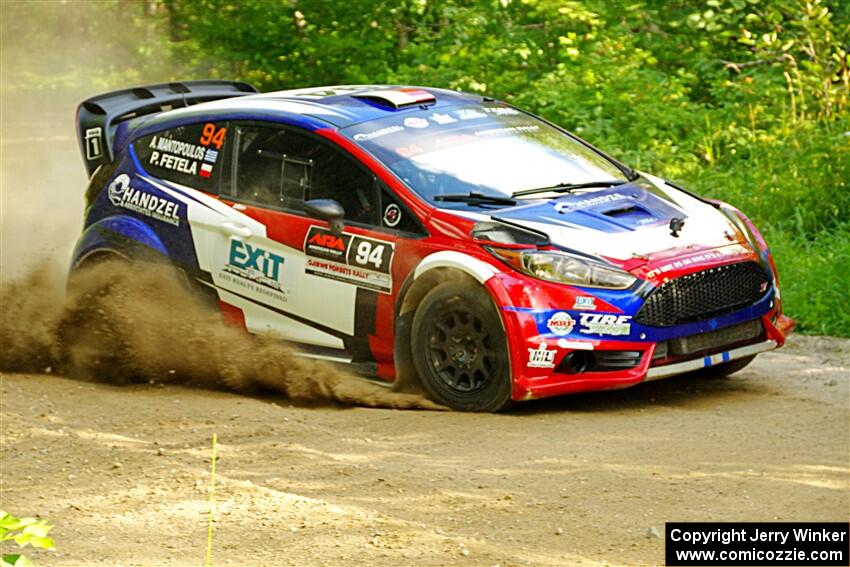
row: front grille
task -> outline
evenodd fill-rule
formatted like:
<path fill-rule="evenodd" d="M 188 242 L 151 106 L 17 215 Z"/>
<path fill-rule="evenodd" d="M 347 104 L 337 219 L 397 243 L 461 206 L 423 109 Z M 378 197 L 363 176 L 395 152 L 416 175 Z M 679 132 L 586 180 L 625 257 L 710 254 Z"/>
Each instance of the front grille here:
<path fill-rule="evenodd" d="M 644 304 L 635 316 L 634 321 L 643 325 L 664 327 L 702 320 L 728 313 L 752 304 L 768 294 L 770 280 L 766 271 L 756 262 L 742 262 L 712 268 L 667 281 L 651 292 Z"/>
<path fill-rule="evenodd" d="M 674 357 L 679 357 L 713 351 L 733 345 L 748 342 L 752 342 L 764 336 L 764 329 L 761 319 L 754 319 L 749 321 L 721 329 L 669 340 L 657 344 L 653 358 L 653 361 Z"/>
<path fill-rule="evenodd" d="M 596 353 L 596 364 L 593 371 L 625 370 L 637 366 L 640 362 L 643 355 L 643 351 L 606 351 L 598 350 Z"/>

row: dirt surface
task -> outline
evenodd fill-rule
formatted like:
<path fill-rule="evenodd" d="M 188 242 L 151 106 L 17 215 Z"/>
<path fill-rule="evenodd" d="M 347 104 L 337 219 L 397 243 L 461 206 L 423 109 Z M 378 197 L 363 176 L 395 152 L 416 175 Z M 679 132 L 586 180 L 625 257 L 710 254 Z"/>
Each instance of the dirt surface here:
<path fill-rule="evenodd" d="M 251 345 L 223 330 L 210 342 L 208 324 L 187 324 L 184 308 L 175 319 L 163 319 L 162 311 L 138 313 L 128 321 L 126 308 L 96 310 L 102 318 L 125 323 L 98 335 L 134 349 L 122 349 L 119 364 L 94 370 L 103 382 L 122 382 L 129 371 L 158 377 L 154 384 L 118 386 L 54 376 L 59 367 L 92 369 L 62 350 L 83 320 L 40 280 L 8 298 L 0 309 L 16 326 L 0 325 L 0 356 L 0 368 L 53 368 L 50 374 L 0 373 L 0 509 L 19 515 L 40 515 L 53 523 L 58 552 L 27 552 L 39 565 L 199 565 L 204 563 L 210 495 L 211 437 L 219 437 L 214 513 L 213 565 L 257 565 L 485 565 L 661 564 L 665 520 L 847 520 L 850 507 L 850 340 L 797 337 L 782 351 L 762 355 L 745 371 L 723 381 L 673 379 L 626 390 L 532 402 L 501 415 L 338 407 L 332 404 L 291 406 L 288 399 L 161 385 L 169 368 L 178 368 L 186 380 L 244 390 L 260 376 L 262 385 L 291 395 L 389 405 L 401 399 L 365 386 L 350 390 L 348 381 L 294 360 L 276 358 L 274 366 Z M 27 44 L 10 50 L 15 34 L 6 34 L 0 54 L 0 284 L 30 274 L 34 264 L 45 259 L 63 277 L 82 224 L 86 180 L 73 130 L 74 107 L 85 97 L 127 84 L 85 84 L 75 91 L 64 88 L 21 90 L 30 81 L 9 72 L 12 54 L 30 54 L 26 72 L 49 72 L 44 46 Z M 96 48 L 89 38 L 68 35 L 60 67 L 109 62 L 110 53 L 82 57 L 76 47 Z M 311 376 L 314 389 L 305 393 L 281 376 Z M 139 84 L 171 80 L 165 77 L 139 77 Z M 138 323 L 154 319 L 162 334 Z M 184 343 L 195 337 L 203 329 L 207 341 Z"/>
<path fill-rule="evenodd" d="M 626 390 L 537 401 L 502 415 L 355 408 L 290 406 L 287 401 L 163 385 L 110 386 L 45 375 L 2 374 L 2 398 L 2 508 L 21 514 L 38 514 L 54 523 L 58 553 L 33 553 L 33 557 L 52 565 L 202 565 L 206 546 L 212 434 L 219 436 L 212 562 L 217 565 L 479 565 L 656 564 L 662 562 L 664 521 L 848 520 L 850 505 L 850 394 L 850 340 L 795 337 L 787 348 L 760 356 L 749 368 L 726 380 L 670 379 Z"/>

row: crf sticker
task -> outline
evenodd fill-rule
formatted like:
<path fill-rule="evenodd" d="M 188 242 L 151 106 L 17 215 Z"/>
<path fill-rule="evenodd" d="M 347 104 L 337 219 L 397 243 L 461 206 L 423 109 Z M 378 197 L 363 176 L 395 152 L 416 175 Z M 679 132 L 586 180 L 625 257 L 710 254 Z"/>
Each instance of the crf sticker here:
<path fill-rule="evenodd" d="M 551 316 L 547 323 L 547 327 L 554 335 L 561 336 L 568 335 L 573 329 L 576 321 L 567 313 L 562 311 L 556 313 Z"/>
<path fill-rule="evenodd" d="M 595 313 L 581 314 L 580 321 L 581 328 L 580 333 L 588 334 L 607 335 L 621 336 L 630 334 L 630 329 L 631 316 Z"/>
<path fill-rule="evenodd" d="M 305 270 L 308 274 L 349 283 L 368 289 L 388 293 L 392 291 L 391 265 L 394 252 L 394 243 L 347 233 L 337 235 L 322 227 L 311 226 L 305 238 L 304 251 L 308 257 Z"/>
<path fill-rule="evenodd" d="M 554 349 L 548 349 L 545 342 L 541 342 L 537 348 L 528 348 L 529 357 L 527 365 L 531 368 L 554 368 L 554 359 L 557 351 Z"/>

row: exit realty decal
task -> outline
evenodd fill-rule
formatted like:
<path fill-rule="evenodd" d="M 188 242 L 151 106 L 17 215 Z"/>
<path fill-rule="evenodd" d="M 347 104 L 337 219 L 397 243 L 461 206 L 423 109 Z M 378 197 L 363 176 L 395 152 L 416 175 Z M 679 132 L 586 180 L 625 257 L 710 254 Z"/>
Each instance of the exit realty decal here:
<path fill-rule="evenodd" d="M 230 242 L 228 261 L 223 268 L 222 277 L 232 283 L 248 289 L 256 293 L 280 300 L 284 302 L 288 301 L 287 295 L 290 290 L 285 290 L 281 280 L 282 273 L 281 269 L 285 262 L 285 258 L 259 246 L 250 244 L 233 238 Z"/>

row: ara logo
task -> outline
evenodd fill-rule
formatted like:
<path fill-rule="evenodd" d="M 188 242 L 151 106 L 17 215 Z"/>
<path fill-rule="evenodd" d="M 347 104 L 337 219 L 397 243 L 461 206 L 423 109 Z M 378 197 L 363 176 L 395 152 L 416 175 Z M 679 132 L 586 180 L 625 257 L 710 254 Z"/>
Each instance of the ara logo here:
<path fill-rule="evenodd" d="M 346 256 L 351 238 L 348 234 L 337 235 L 328 230 L 321 227 L 313 226 L 309 229 L 305 241 L 304 248 L 306 255 L 334 261 L 345 262 Z"/>
<path fill-rule="evenodd" d="M 228 266 L 224 267 L 226 271 L 279 291 L 281 290 L 280 279 L 280 269 L 284 262 L 284 258 L 260 247 L 234 239 L 231 243 Z"/>
<path fill-rule="evenodd" d="M 338 250 L 344 253 L 345 249 L 345 245 L 341 237 L 330 234 L 323 234 L 317 233 L 308 240 L 309 245 Z"/>

